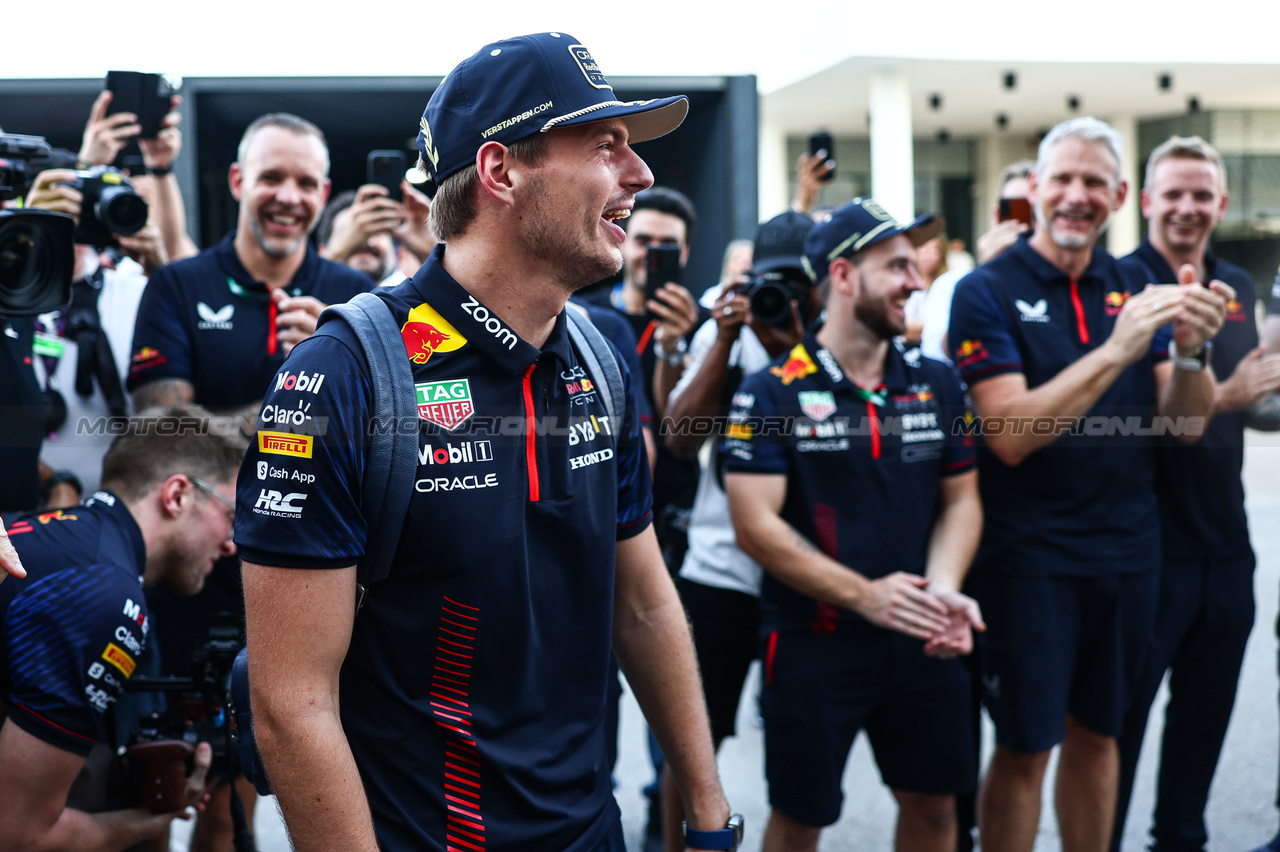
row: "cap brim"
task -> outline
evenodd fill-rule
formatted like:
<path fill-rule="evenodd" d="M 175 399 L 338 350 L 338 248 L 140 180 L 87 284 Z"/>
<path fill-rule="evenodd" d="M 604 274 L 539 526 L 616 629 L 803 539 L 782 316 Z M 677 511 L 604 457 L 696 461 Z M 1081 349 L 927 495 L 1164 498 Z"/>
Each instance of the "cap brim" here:
<path fill-rule="evenodd" d="M 571 118 L 552 119 L 542 128 L 543 132 L 560 127 L 579 125 L 608 119 L 621 118 L 627 125 L 629 136 L 629 145 L 644 142 L 660 137 L 676 129 L 688 115 L 689 101 L 684 95 L 657 99 L 613 104 L 589 110 Z"/>
<path fill-rule="evenodd" d="M 793 256 L 779 256 L 763 259 L 753 265 L 751 269 L 752 274 L 758 275 L 770 272 L 786 269 L 793 269 L 807 275 L 804 265 L 803 258 L 799 255 Z"/>
<path fill-rule="evenodd" d="M 919 217 L 902 231 L 909 237 L 914 247 L 918 247 L 939 235 L 945 227 L 945 221 L 936 214 L 926 214 Z"/>

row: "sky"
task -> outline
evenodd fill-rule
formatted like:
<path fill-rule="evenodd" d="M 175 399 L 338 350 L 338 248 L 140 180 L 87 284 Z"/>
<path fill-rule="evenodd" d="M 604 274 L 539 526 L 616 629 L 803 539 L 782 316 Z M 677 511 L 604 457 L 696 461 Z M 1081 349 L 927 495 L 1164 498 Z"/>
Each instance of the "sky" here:
<path fill-rule="evenodd" d="M 61 21 L 56 27 L 35 3 L 12 3 L 6 12 L 6 42 L 0 49 L 0 78 L 97 78 L 111 68 L 193 76 L 439 76 L 486 43 L 521 33 L 552 30 L 566 32 L 588 47 L 607 76 L 756 75 L 763 95 L 855 55 L 949 59 L 1280 62 L 1275 43 L 1280 5 L 1266 0 L 1216 0 L 1210 7 L 1174 0 L 1076 0 L 1066 3 L 953 0 L 806 2 L 655 0 L 629 4 L 564 0 L 482 0 L 394 4 L 410 12 L 393 18 L 390 4 L 367 2 L 253 0 L 189 3 L 134 0 L 120 5 L 64 0 L 53 7 Z M 107 10 L 124 10 L 115 24 Z"/>

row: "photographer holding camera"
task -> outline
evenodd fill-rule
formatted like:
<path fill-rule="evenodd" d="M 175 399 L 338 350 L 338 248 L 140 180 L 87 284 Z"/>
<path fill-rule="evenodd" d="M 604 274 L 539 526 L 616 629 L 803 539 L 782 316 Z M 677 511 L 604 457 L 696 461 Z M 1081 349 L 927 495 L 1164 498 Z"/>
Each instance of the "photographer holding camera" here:
<path fill-rule="evenodd" d="M 762 369 L 802 339 L 806 320 L 817 316 L 820 306 L 815 289 L 801 265 L 805 238 L 814 223 L 808 216 L 790 210 L 758 226 L 751 270 L 740 280 L 723 282 L 712 306 L 712 316 L 694 334 L 684 375 L 669 397 L 663 424 L 667 449 L 679 458 L 696 457 L 708 437 L 720 438 L 719 424 L 743 378 Z M 689 546 L 676 582 L 692 628 L 715 747 L 734 733 L 739 700 L 751 661 L 756 659 L 760 619 L 758 602 L 761 568 L 737 546 L 719 471 L 719 456 L 714 447 L 701 458 L 701 470 L 688 531 Z M 769 287 L 777 287 L 779 280 L 804 281 L 796 299 L 782 299 L 783 312 L 772 324 L 761 320 L 752 310 Z M 662 809 L 667 850 L 677 848 L 679 827 L 684 815 L 673 779 L 664 771 Z"/>
<path fill-rule="evenodd" d="M 9 539 L 31 571 L 25 578 L 9 577 L 0 587 L 0 711 L 0 774 L 6 791 L 0 798 L 0 835 L 11 852 L 32 849 L 120 850 L 161 835 L 184 808 L 154 814 L 140 807 L 121 808 L 109 781 L 115 767 L 114 707 L 134 672 L 148 637 L 150 618 L 141 587 L 158 584 L 184 595 L 197 593 L 217 558 L 236 552 L 231 540 L 235 475 L 243 447 L 208 428 L 207 412 L 194 407 L 176 407 L 136 420 L 114 441 L 103 462 L 101 490 L 75 508 L 8 519 Z M 202 807 L 212 750 L 203 742 L 194 749 L 191 769 L 180 790 L 166 791 L 185 806 Z"/>
<path fill-rule="evenodd" d="M 114 94 L 109 90 L 103 90 L 95 101 L 85 128 L 78 158 L 81 167 L 110 166 L 130 141 L 136 140 L 143 159 L 145 174 L 131 174 L 130 178 L 140 194 L 146 197 L 152 208 L 151 220 L 158 225 L 166 259 L 162 263 L 194 256 L 199 250 L 186 231 L 185 208 L 176 176 L 171 172 L 182 146 L 179 109 L 182 98 L 174 95 L 170 100 L 170 111 L 161 121 L 159 133 L 153 138 L 141 138 L 142 128 L 134 114 L 127 112 L 106 114 Z M 130 245 L 134 240 L 122 237 L 119 244 L 128 251 L 138 249 Z"/>

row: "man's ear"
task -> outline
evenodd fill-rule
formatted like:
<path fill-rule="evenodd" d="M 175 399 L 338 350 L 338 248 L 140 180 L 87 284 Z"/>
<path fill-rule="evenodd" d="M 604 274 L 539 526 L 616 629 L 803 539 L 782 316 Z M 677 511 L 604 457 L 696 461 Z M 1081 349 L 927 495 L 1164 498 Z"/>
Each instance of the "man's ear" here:
<path fill-rule="evenodd" d="M 519 167 L 506 146 L 496 142 L 486 142 L 478 151 L 476 157 L 476 165 L 480 186 L 483 194 L 509 206 L 513 201 L 513 192 L 519 181 Z"/>
<path fill-rule="evenodd" d="M 1128 194 L 1129 185 L 1127 181 L 1122 180 L 1117 188 L 1116 197 L 1112 210 L 1117 212 L 1123 204 Z"/>
<path fill-rule="evenodd" d="M 855 296 L 857 291 L 859 271 L 857 266 L 851 259 L 844 257 L 839 257 L 830 262 L 829 268 L 830 286 L 831 291 L 837 292 L 848 299 Z"/>
<path fill-rule="evenodd" d="M 243 179 L 243 172 L 239 162 L 233 162 L 229 168 L 228 179 L 229 186 L 232 196 L 237 202 L 241 201 L 241 191 Z"/>
<path fill-rule="evenodd" d="M 182 474 L 172 474 L 158 488 L 157 498 L 159 502 L 162 515 L 166 518 L 176 518 L 184 511 L 184 507 L 194 499 L 194 487 L 188 478 Z"/>

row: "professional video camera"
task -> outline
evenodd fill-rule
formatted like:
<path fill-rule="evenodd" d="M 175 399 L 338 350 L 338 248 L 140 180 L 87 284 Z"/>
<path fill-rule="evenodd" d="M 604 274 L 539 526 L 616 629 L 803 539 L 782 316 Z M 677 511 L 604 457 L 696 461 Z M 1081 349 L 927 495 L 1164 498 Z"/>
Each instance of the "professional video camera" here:
<path fill-rule="evenodd" d="M 179 700 L 170 704 L 170 709 L 144 718 L 121 750 L 141 804 L 153 813 L 171 813 L 184 807 L 185 780 L 191 769 L 196 743 L 207 742 L 212 746 L 212 761 L 208 774 L 211 782 L 233 778 L 240 773 L 239 757 L 233 736 L 229 694 L 230 672 L 237 653 L 242 646 L 238 619 L 228 614 L 214 617 L 207 637 L 193 652 L 193 677 L 149 676 L 137 675 L 127 682 L 127 691 L 159 691 L 180 694 Z"/>
<path fill-rule="evenodd" d="M 782 267 L 753 275 L 748 285 L 747 293 L 752 314 L 757 320 L 785 330 L 791 326 L 791 315 L 790 304 L 792 300 L 797 300 L 802 324 L 807 327 L 812 319 L 812 282 L 801 268 Z"/>
<path fill-rule="evenodd" d="M 69 302 L 74 268 L 74 220 L 68 215 L 43 210 L 0 209 L 0 316 L 30 316 L 51 311 Z M 47 166 L 52 156 L 52 149 L 42 137 L 0 133 L 0 202 L 13 200 L 27 193 L 34 175 Z"/>

